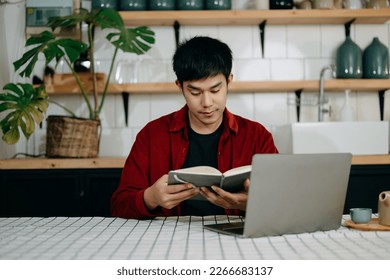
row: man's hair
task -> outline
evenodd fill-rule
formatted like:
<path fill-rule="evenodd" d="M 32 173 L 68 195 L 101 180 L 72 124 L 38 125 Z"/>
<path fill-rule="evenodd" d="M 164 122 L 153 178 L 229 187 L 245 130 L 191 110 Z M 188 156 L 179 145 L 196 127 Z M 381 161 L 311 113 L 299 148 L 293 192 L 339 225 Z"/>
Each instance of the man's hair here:
<path fill-rule="evenodd" d="M 227 81 L 232 69 L 232 52 L 228 45 L 216 39 L 202 36 L 197 36 L 185 41 L 179 45 L 173 57 L 173 69 L 176 74 L 178 81 L 182 86 L 184 81 L 193 81 L 215 76 L 219 74 L 223 74 Z"/>

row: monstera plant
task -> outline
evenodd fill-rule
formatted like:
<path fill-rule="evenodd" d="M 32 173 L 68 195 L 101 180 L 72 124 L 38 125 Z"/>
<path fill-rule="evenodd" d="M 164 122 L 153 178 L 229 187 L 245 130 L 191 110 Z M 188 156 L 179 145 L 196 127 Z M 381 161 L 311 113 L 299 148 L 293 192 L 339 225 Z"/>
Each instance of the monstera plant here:
<path fill-rule="evenodd" d="M 19 126 L 27 140 L 34 131 L 37 124 L 41 123 L 44 119 L 44 114 L 48 107 L 48 96 L 45 90 L 44 86 L 34 87 L 30 84 L 15 84 L 9 83 L 4 86 L 5 93 L 0 93 L 0 112 L 5 111 L 11 111 L 0 122 L 0 127 L 2 128 L 3 134 L 2 140 L 9 144 L 15 144 L 19 139 L 20 137 Z"/>
<path fill-rule="evenodd" d="M 14 62 L 15 71 L 22 77 L 31 77 L 40 55 L 44 56 L 46 66 L 53 61 L 57 66 L 60 61 L 64 61 L 71 71 L 86 104 L 89 115 L 88 119 L 100 122 L 100 116 L 105 100 L 111 75 L 113 71 L 117 54 L 119 50 L 127 53 L 144 54 L 151 48 L 155 41 L 154 32 L 146 26 L 131 28 L 126 27 L 119 13 L 112 9 L 94 9 L 90 11 L 80 8 L 74 15 L 49 18 L 48 26 L 52 28 L 53 32 L 45 31 L 36 36 L 29 38 L 26 42 L 27 50 L 20 59 Z M 32 134 L 36 126 L 43 120 L 47 108 L 50 101 L 44 87 L 34 87 L 30 84 L 19 83 L 15 84 L 10 83 L 3 88 L 4 92 L 0 94 L 0 112 L 4 111 L 8 113 L 0 122 L 3 135 L 2 139 L 7 143 L 14 144 L 19 140 L 20 135 L 19 128 L 27 138 Z M 106 38 L 114 47 L 111 63 L 103 88 L 98 89 L 97 82 L 98 76 L 95 70 L 94 45 L 94 34 L 97 27 L 109 30 Z M 84 23 L 88 26 L 88 43 L 73 39 L 57 37 L 54 33 L 55 28 L 69 28 Z M 75 61 L 87 52 L 90 62 L 89 77 L 88 81 L 92 81 L 92 90 L 88 89 L 80 78 L 80 74 L 75 70 Z"/>

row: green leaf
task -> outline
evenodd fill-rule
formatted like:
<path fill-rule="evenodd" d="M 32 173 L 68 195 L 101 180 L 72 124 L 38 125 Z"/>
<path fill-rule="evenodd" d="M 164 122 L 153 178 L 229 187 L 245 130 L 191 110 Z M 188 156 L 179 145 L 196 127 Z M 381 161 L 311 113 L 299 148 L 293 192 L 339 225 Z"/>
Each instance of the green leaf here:
<path fill-rule="evenodd" d="M 61 38 L 57 39 L 54 35 L 49 36 L 50 32 L 44 31 L 36 37 L 28 42 L 29 46 L 33 46 L 33 48 L 25 53 L 21 59 L 17 60 L 14 64 L 15 70 L 18 70 L 24 66 L 25 68 L 21 71 L 20 76 L 24 77 L 30 77 L 37 61 L 40 53 L 43 53 L 45 57 L 45 64 L 48 65 L 55 58 L 57 62 L 63 57 L 68 60 L 72 63 L 88 48 L 87 44 L 71 39 L 67 39 Z"/>
<path fill-rule="evenodd" d="M 53 40 L 55 39 L 55 35 L 52 33 L 48 31 L 44 31 L 40 33 L 39 36 L 32 36 L 27 39 L 26 44 L 25 46 L 27 47 L 29 46 L 36 45 L 48 42 L 48 41 Z"/>
<path fill-rule="evenodd" d="M 36 127 L 44 118 L 44 116 L 48 107 L 48 96 L 43 86 L 35 88 L 30 84 L 17 83 L 19 84 L 6 84 L 3 88 L 6 92 L 0 94 L 0 110 L 8 113 L 0 123 L 0 126 L 3 132 L 3 136 L 2 139 L 9 144 L 14 144 L 20 139 L 20 129 L 27 139 L 34 132 Z"/>
<path fill-rule="evenodd" d="M 155 42 L 154 37 L 154 32 L 146 27 L 141 27 L 139 28 L 134 28 L 124 29 L 126 28 L 121 29 L 119 33 L 115 32 L 110 33 L 106 36 L 107 40 L 111 42 L 114 46 L 120 49 L 124 52 L 134 53 L 140 55 L 138 54 L 143 54 L 147 52 Z"/>
<path fill-rule="evenodd" d="M 51 30 L 54 30 L 59 27 L 72 27 L 80 23 L 84 22 L 88 22 L 90 15 L 87 9 L 81 8 L 82 9 L 78 9 L 78 13 L 66 16 L 52 17 L 49 18 L 48 23 L 47 25 L 53 29 Z"/>
<path fill-rule="evenodd" d="M 124 23 L 119 13 L 116 11 L 112 9 L 102 9 L 96 16 L 96 22 L 102 29 L 109 28 L 119 29 L 124 28 Z"/>
<path fill-rule="evenodd" d="M 2 137 L 3 141 L 7 143 L 8 144 L 13 144 L 17 143 L 20 138 L 20 134 L 18 128 L 19 127 L 13 127 L 4 132 L 3 130 L 3 135 Z"/>

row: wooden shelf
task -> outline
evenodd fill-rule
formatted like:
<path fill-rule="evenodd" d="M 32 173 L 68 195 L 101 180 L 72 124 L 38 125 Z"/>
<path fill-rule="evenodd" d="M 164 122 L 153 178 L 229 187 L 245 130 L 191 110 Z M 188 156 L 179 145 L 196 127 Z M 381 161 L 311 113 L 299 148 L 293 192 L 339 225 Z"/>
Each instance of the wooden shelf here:
<path fill-rule="evenodd" d="M 293 92 L 300 90 L 308 92 L 319 91 L 319 80 L 304 80 L 302 81 L 241 81 L 233 82 L 230 87 L 230 92 L 241 93 L 252 93 L 250 92 L 263 93 Z M 326 80 L 324 85 L 327 92 L 334 92 L 343 91 L 346 89 L 350 89 L 353 91 L 376 92 L 390 89 L 390 79 L 336 79 L 332 80 Z M 169 83 L 146 83 L 124 84 L 110 84 L 108 91 L 111 94 L 115 94 L 123 92 L 142 94 L 157 94 L 174 93 L 178 91 L 178 90 L 174 82 Z M 47 89 L 50 95 L 62 95 L 81 94 L 77 86 L 78 85 L 53 85 L 48 88 Z"/>
<path fill-rule="evenodd" d="M 10 170 L 33 169 L 88 169 L 111 168 L 123 168 L 126 158 L 122 157 L 109 157 L 105 158 L 100 158 L 71 159 L 31 158 L 9 159 L 0 160 L 0 170 Z M 390 155 L 354 155 L 352 159 L 352 165 L 390 165 Z"/>
<path fill-rule="evenodd" d="M 215 25 L 257 25 L 266 21 L 267 24 L 274 25 L 307 24 L 345 24 L 353 20 L 353 23 L 360 24 L 382 24 L 390 20 L 390 8 L 384 8 L 382 9 L 343 9 L 321 10 L 314 9 L 310 10 L 241 10 L 209 11 L 205 10 L 199 11 L 122 11 L 120 13 L 126 25 L 130 26 L 149 25 L 166 26 L 173 25 L 176 20 L 182 25 L 192 25 L 196 26 Z"/>

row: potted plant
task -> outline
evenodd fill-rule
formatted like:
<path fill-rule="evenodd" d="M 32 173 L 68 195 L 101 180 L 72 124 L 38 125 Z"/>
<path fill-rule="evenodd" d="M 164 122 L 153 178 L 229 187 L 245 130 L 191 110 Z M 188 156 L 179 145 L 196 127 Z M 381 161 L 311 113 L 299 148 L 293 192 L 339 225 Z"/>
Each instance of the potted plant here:
<path fill-rule="evenodd" d="M 126 28 L 120 14 L 114 9 L 92 9 L 91 11 L 81 8 L 73 15 L 50 18 L 48 24 L 53 32 L 45 31 L 36 36 L 30 38 L 25 42 L 28 49 L 20 59 L 14 62 L 15 71 L 20 71 L 20 77 L 31 77 L 39 55 L 44 54 L 46 67 L 52 60 L 58 64 L 62 59 L 69 68 L 79 88 L 88 109 L 89 117 L 85 119 L 78 118 L 70 112 L 70 116 L 49 116 L 47 120 L 46 157 L 94 157 L 98 156 L 100 128 L 100 116 L 105 100 L 111 75 L 113 71 L 118 50 L 139 55 L 148 51 L 155 42 L 154 32 L 147 27 Z M 27 139 L 34 131 L 37 125 L 42 122 L 50 100 L 44 86 L 35 87 L 27 83 L 9 83 L 2 89 L 6 92 L 0 94 L 0 112 L 4 111 L 8 113 L 0 122 L 3 135 L 2 139 L 9 144 L 15 144 L 20 138 L 20 129 Z M 102 29 L 110 29 L 106 39 L 114 46 L 114 50 L 109 71 L 102 89 L 97 86 L 99 76 L 95 69 L 94 46 L 94 31 L 97 26 Z M 84 22 L 88 26 L 88 43 L 68 38 L 62 38 L 54 36 L 54 29 L 59 28 L 68 28 Z M 88 72 L 88 79 L 92 86 L 91 93 L 86 84 L 82 81 L 81 76 L 75 69 L 75 61 L 87 52 L 90 62 L 90 68 Z M 84 122 L 84 126 L 75 129 L 72 125 L 79 125 Z M 75 140 L 75 145 L 71 144 Z"/>

